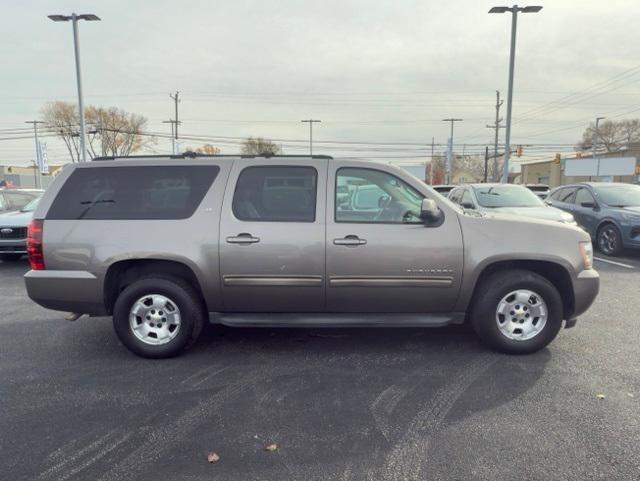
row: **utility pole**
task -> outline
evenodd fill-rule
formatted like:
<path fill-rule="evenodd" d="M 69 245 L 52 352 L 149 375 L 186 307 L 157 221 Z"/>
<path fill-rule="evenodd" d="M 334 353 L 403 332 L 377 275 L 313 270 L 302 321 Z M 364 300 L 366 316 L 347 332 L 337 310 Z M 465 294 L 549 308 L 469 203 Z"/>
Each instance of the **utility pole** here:
<path fill-rule="evenodd" d="M 36 150 L 35 165 L 34 169 L 37 169 L 37 175 L 34 170 L 34 182 L 36 188 L 41 188 L 41 183 L 40 172 L 42 155 L 38 137 L 38 124 L 42 124 L 46 122 L 34 120 L 32 121 L 26 121 L 25 123 L 33 125 L 34 131 L 35 146 Z"/>
<path fill-rule="evenodd" d="M 434 154 L 434 138 L 432 135 L 431 146 L 431 160 L 429 164 L 428 177 L 429 181 L 429 185 L 433 185 L 433 174 Z"/>
<path fill-rule="evenodd" d="M 605 117 L 597 117 L 596 120 L 595 125 L 595 129 L 592 141 L 593 158 L 596 160 L 597 171 L 597 175 L 599 176 L 600 166 L 599 158 L 597 156 L 598 139 L 599 131 L 598 132 L 599 121 L 605 119 Z"/>
<path fill-rule="evenodd" d="M 494 147 L 493 164 L 492 181 L 495 182 L 499 180 L 498 175 L 498 153 L 499 133 L 499 129 L 505 128 L 499 124 L 504 120 L 500 117 L 499 111 L 504 101 L 500 99 L 500 92 L 496 89 L 496 116 L 494 125 L 486 125 L 487 128 L 495 129 Z"/>
<path fill-rule="evenodd" d="M 301 120 L 301 123 L 309 123 L 310 131 L 310 139 L 309 144 L 310 156 L 314 155 L 313 154 L 312 144 L 313 140 L 313 124 L 316 123 L 321 123 L 321 120 L 308 119 L 306 120 Z"/>
<path fill-rule="evenodd" d="M 464 121 L 463 119 L 453 118 L 442 119 L 443 121 L 450 122 L 450 136 L 448 144 L 447 155 L 446 176 L 445 180 L 445 184 L 450 184 L 451 182 L 452 171 L 453 157 L 453 142 L 454 122 Z"/>
<path fill-rule="evenodd" d="M 178 114 L 179 92 L 180 91 L 176 91 L 175 94 L 169 94 L 170 98 L 174 100 L 175 112 L 175 117 L 174 121 L 175 127 L 173 130 L 174 134 L 174 140 L 175 138 L 173 149 L 176 155 L 176 148 L 178 148 L 178 128 L 179 122 Z"/>
<path fill-rule="evenodd" d="M 488 179 L 488 164 L 489 154 L 489 150 L 488 145 L 486 148 L 485 146 L 485 151 L 484 170 L 484 182 L 486 183 Z"/>
<path fill-rule="evenodd" d="M 165 124 L 168 123 L 171 125 L 171 130 L 172 150 L 172 154 L 176 156 L 176 143 L 174 135 L 175 130 L 174 129 L 174 124 L 176 124 L 176 120 L 170 119 L 166 121 L 161 122 Z"/>

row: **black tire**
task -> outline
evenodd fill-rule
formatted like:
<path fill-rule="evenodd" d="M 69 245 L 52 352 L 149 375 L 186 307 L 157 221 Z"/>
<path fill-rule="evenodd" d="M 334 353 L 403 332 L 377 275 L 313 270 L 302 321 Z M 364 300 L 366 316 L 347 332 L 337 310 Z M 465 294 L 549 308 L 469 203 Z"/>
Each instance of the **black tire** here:
<path fill-rule="evenodd" d="M 598 248 L 603 254 L 611 256 L 618 256 L 622 254 L 623 249 L 622 240 L 622 236 L 619 229 L 613 224 L 609 223 L 604 225 L 598 229 L 596 240 L 597 242 Z"/>
<path fill-rule="evenodd" d="M 203 301 L 194 288 L 186 282 L 178 278 L 159 276 L 149 276 L 136 281 L 125 288 L 118 297 L 115 303 L 113 313 L 113 325 L 119 339 L 127 348 L 137 355 L 148 358 L 167 358 L 175 356 L 194 344 L 202 331 L 206 315 Z M 180 310 L 180 324 L 177 334 L 167 343 L 159 345 L 151 345 L 144 342 L 135 335 L 130 325 L 129 319 L 130 311 L 136 301 L 145 296 L 145 295 L 158 294 L 168 297 Z"/>
<path fill-rule="evenodd" d="M 563 314 L 563 309 L 561 296 L 555 286 L 545 278 L 531 271 L 515 269 L 493 273 L 482 281 L 482 285 L 478 286 L 481 290 L 481 294 L 476 294 L 471 311 L 471 323 L 475 332 L 485 344 L 498 351 L 511 354 L 526 354 L 535 352 L 547 346 L 557 335 L 562 326 Z M 547 320 L 545 325 L 534 337 L 524 340 L 512 340 L 502 333 L 498 326 L 497 317 L 498 305 L 505 296 L 514 291 L 523 289 L 532 291 L 542 298 L 547 307 Z"/>
<path fill-rule="evenodd" d="M 4 261 L 5 262 L 12 262 L 19 261 L 23 256 L 23 254 L 10 253 L 8 254 L 4 253 L 6 254 L 0 254 L 0 260 Z"/>

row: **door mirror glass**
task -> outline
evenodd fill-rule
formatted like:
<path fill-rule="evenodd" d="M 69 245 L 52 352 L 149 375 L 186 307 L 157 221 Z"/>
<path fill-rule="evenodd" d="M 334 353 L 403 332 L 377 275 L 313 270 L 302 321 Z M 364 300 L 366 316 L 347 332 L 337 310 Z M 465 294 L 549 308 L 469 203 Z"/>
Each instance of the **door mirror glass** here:
<path fill-rule="evenodd" d="M 586 202 L 581 202 L 581 204 L 580 205 L 585 208 L 595 208 L 595 204 L 594 202 L 584 201 Z"/>
<path fill-rule="evenodd" d="M 420 218 L 426 223 L 431 224 L 440 222 L 442 220 L 443 216 L 442 212 L 439 208 L 436 202 L 432 199 L 426 198 L 422 200 L 421 207 Z"/>
<path fill-rule="evenodd" d="M 467 202 L 463 202 L 460 204 L 463 208 L 468 209 L 475 209 L 475 207 L 473 204 L 473 203 L 466 201 Z"/>

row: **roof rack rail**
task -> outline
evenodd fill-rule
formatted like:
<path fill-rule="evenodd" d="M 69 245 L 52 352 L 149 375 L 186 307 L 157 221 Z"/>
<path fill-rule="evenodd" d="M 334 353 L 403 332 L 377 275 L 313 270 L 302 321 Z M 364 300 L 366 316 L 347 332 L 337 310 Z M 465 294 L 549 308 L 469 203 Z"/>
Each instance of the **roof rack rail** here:
<path fill-rule="evenodd" d="M 133 155 L 123 156 L 102 156 L 93 158 L 92 161 L 110 161 L 117 160 L 140 159 L 149 159 L 166 158 L 173 159 L 196 158 L 200 157 L 207 158 L 211 157 L 230 158 L 291 158 L 310 157 L 313 159 L 323 159 L 332 160 L 333 156 L 323 155 L 314 155 L 310 156 L 306 155 L 298 155 L 292 154 L 282 155 L 274 154 L 266 152 L 261 154 L 254 155 L 238 154 L 204 154 L 188 151 L 181 154 L 170 154 L 166 155 L 158 154 Z"/>

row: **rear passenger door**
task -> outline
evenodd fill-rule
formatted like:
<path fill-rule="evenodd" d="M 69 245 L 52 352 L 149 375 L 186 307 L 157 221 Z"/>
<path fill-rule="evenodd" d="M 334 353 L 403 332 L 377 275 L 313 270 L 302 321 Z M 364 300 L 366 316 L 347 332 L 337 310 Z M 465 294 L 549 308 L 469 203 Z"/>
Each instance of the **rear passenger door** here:
<path fill-rule="evenodd" d="M 325 308 L 325 220 L 327 160 L 307 158 L 293 159 L 278 159 L 275 164 L 263 159 L 240 159 L 234 162 L 226 189 L 220 224 L 220 265 L 224 310 L 231 312 L 318 312 Z"/>
<path fill-rule="evenodd" d="M 561 189 L 554 194 L 547 203 L 552 206 L 561 209 L 570 213 L 574 213 L 574 200 L 576 191 L 576 187 L 567 187 Z"/>

